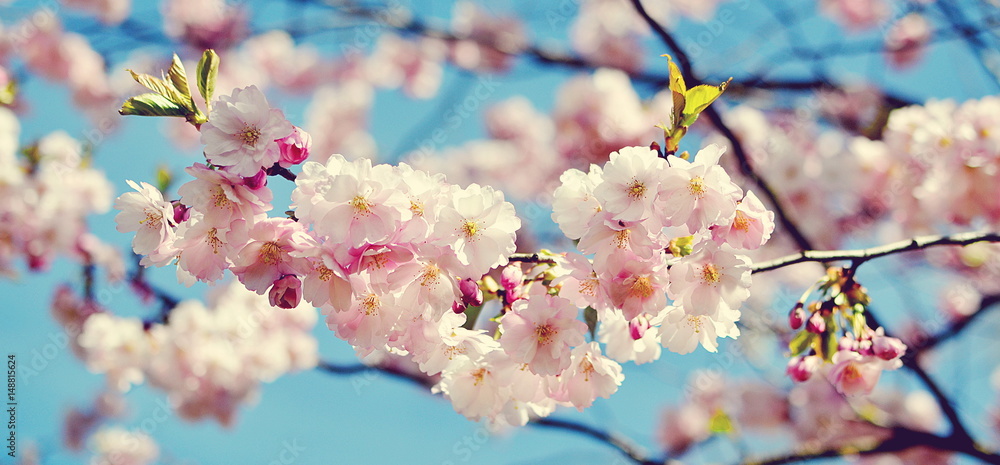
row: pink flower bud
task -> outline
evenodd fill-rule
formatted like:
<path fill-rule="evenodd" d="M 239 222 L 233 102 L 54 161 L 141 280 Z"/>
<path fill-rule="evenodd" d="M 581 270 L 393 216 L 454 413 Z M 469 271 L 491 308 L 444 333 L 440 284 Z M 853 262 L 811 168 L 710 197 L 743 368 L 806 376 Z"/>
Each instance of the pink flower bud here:
<path fill-rule="evenodd" d="M 278 144 L 280 152 L 279 164 L 286 168 L 303 162 L 308 158 L 311 145 L 311 136 L 299 127 L 294 127 L 293 131 L 290 135 L 276 141 Z"/>
<path fill-rule="evenodd" d="M 467 278 L 460 281 L 459 288 L 462 295 L 462 302 L 464 305 L 479 306 L 483 304 L 484 296 L 476 281 Z"/>
<path fill-rule="evenodd" d="M 806 316 L 803 306 L 803 302 L 797 302 L 795 306 L 789 314 L 788 318 L 789 320 L 789 325 L 793 330 L 797 330 L 802 327 L 803 323 L 805 322 Z"/>
<path fill-rule="evenodd" d="M 172 203 L 173 209 L 173 219 L 175 224 L 179 224 L 189 219 L 190 215 L 190 207 L 183 205 L 178 200 Z"/>
<path fill-rule="evenodd" d="M 454 301 L 452 305 L 452 311 L 457 314 L 461 314 L 465 312 L 466 308 L 466 306 L 460 302 L 458 301 Z"/>
<path fill-rule="evenodd" d="M 638 340 L 642 338 L 646 331 L 650 326 L 650 324 L 644 313 L 640 315 L 633 319 L 629 323 L 629 328 L 630 334 L 633 340 Z"/>
<path fill-rule="evenodd" d="M 264 169 L 260 169 L 254 176 L 248 177 L 243 178 L 244 185 L 251 189 L 255 190 L 266 185 L 267 177 L 266 171 Z"/>
<path fill-rule="evenodd" d="M 802 357 L 794 357 L 790 359 L 786 369 L 786 373 L 793 381 L 800 382 L 808 381 L 822 363 L 820 357 L 813 355 Z"/>
<path fill-rule="evenodd" d="M 858 341 L 851 337 L 847 336 L 842 336 L 838 342 L 838 351 L 856 351 L 858 348 Z"/>
<path fill-rule="evenodd" d="M 821 334 L 825 332 L 826 327 L 825 320 L 820 312 L 814 312 L 809 318 L 806 326 L 806 330 L 813 333 L 817 334 Z"/>
<path fill-rule="evenodd" d="M 892 360 L 900 357 L 905 354 L 907 347 L 900 339 L 877 334 L 873 338 L 871 342 L 872 346 L 872 351 L 875 356 L 884 360 Z"/>
<path fill-rule="evenodd" d="M 296 307 L 301 300 L 302 293 L 301 290 L 301 281 L 296 275 L 285 275 L 274 282 L 269 294 L 269 301 L 272 306 L 282 308 L 288 309 Z"/>
<path fill-rule="evenodd" d="M 505 267 L 502 272 L 501 277 L 501 285 L 505 291 L 504 297 L 505 303 L 510 304 L 519 299 L 522 298 L 524 273 L 519 265 Z"/>

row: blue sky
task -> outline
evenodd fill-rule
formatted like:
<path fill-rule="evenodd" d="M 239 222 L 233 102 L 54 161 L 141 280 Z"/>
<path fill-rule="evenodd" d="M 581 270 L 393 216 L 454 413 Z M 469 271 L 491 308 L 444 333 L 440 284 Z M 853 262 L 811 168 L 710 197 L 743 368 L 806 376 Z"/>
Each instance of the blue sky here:
<path fill-rule="evenodd" d="M 161 391 L 142 386 L 127 394 L 131 411 L 119 424 L 149 430 L 160 445 L 164 463 L 228 463 L 267 464 L 280 459 L 283 450 L 297 453 L 294 463 L 391 463 L 442 464 L 613 463 L 621 457 L 615 450 L 581 436 L 555 430 L 527 428 L 496 436 L 485 436 L 481 426 L 456 414 L 448 402 L 377 372 L 337 377 L 313 371 L 283 377 L 263 387 L 260 404 L 243 408 L 235 425 L 228 430 L 212 422 L 183 422 L 165 407 Z M 79 269 L 63 258 L 44 274 L 23 273 L 14 280 L 1 279 L 0 349 L 37 370 L 38 375 L 20 381 L 18 434 L 23 448 L 29 441 L 40 445 L 46 464 L 81 463 L 83 456 L 61 452 L 60 428 L 67 408 L 87 406 L 104 382 L 101 376 L 90 374 L 62 343 L 64 334 L 48 314 L 51 293 L 59 283 L 82 284 Z M 719 354 L 663 355 L 660 361 L 643 367 L 626 365 L 626 382 L 615 396 L 582 413 L 563 409 L 554 414 L 622 433 L 653 450 L 653 436 L 661 407 L 682 400 L 682 388 L 692 369 L 716 369 L 735 377 L 749 376 L 755 371 L 743 360 L 729 361 L 743 349 L 732 341 L 724 341 Z M 879 53 L 829 60 L 822 69 L 839 83 L 867 77 L 877 83 L 890 83 L 893 91 L 920 101 L 927 97 L 973 98 L 996 92 L 996 85 L 975 67 L 973 54 L 962 44 L 948 43 L 935 46 L 919 68 L 904 73 L 885 70 Z M 762 57 L 780 56 L 787 39 L 777 32 L 768 39 L 757 38 L 756 32 L 774 26 L 775 17 L 756 2 L 734 1 L 721 6 L 734 12 L 739 21 L 721 26 L 683 21 L 677 27 L 682 43 L 689 44 L 707 31 L 713 36 L 703 54 L 694 57 L 698 71 L 716 81 L 768 68 Z M 128 191 L 125 179 L 151 180 L 157 166 L 165 163 L 181 176 L 183 167 L 199 160 L 196 153 L 181 153 L 164 138 L 161 121 L 129 117 L 118 132 L 96 146 L 95 160 L 120 193 Z M 60 129 L 82 139 L 90 127 L 67 106 L 70 97 L 63 87 L 31 77 L 22 90 L 32 109 L 22 117 L 22 143 L 28 143 L 51 131 Z M 409 101 L 392 92 L 378 95 L 371 128 L 383 151 L 407 146 L 412 129 L 434 124 L 439 103 Z M 527 95 L 539 109 L 551 108 L 556 85 L 576 72 L 522 62 L 508 75 L 496 77 L 501 84 L 491 103 L 516 95 Z M 542 40 L 565 40 L 565 23 L 552 26 L 544 12 L 559 11 L 572 0 L 524 3 L 507 0 L 490 3 L 493 9 L 526 16 L 533 36 Z M 993 357 L 969 350 L 984 342 L 992 342 L 992 320 L 940 355 L 970 354 L 935 372 L 939 377 L 967 377 L 981 366 L 993 367 Z M 920 309 L 904 308 L 894 290 L 899 268 L 888 261 L 862 268 L 861 281 L 885 297 L 887 312 L 930 311 L 933 301 Z M 961 396 L 960 410 L 973 422 L 996 399 L 980 375 L 974 382 L 955 388 Z M 314 332 L 321 345 L 321 359 L 353 363 L 353 351 L 319 323 Z M 826 19 L 810 19 L 794 30 L 810 44 L 824 44 L 836 39 L 839 29 Z M 123 314 L 151 314 L 129 292 L 102 284 L 97 288 L 110 296 L 107 307 Z M 112 213 L 90 218 L 91 229 L 103 239 L 127 249 L 132 236 L 115 232 Z M 298 14 L 288 7 L 249 2 L 256 12 L 256 24 L 279 23 Z M 177 285 L 171 270 L 153 270 L 153 281 L 182 297 L 199 297 L 205 286 L 189 289 Z M 442 1 L 414 1 L 415 12 L 422 17 L 447 18 L 452 4 Z M 736 451 L 722 441 L 695 454 L 696 461 L 736 459 Z M 472 118 L 449 134 L 450 145 L 483 136 L 480 123 Z M 292 122 L 302 124 L 305 102 L 287 95 L 276 97 Z M 784 65 L 769 70 L 769 77 L 807 78 L 812 67 Z M 5 25 L 39 2 L 16 1 L 0 13 Z M 159 21 L 152 1 L 136 6 L 136 17 L 149 24 Z M 938 281 L 934 275 L 905 277 L 913 288 L 936 288 Z M 666 73 L 665 65 L 654 57 L 665 51 L 650 39 L 650 71 Z M 762 438 L 752 450 L 762 452 L 788 444 L 781 438 Z M 470 77 L 450 70 L 445 78 L 444 93 Z M 69 13 L 68 28 L 90 28 L 94 21 Z M 271 180 L 277 199 L 287 198 L 291 183 Z M 882 382 L 914 385 L 906 374 L 893 374 Z M 791 302 L 782 302 L 775 311 L 783 315 Z M 798 8 L 794 14 L 811 15 L 813 10 Z M 169 52 L 170 45 L 152 49 Z M 639 88 L 648 97 L 653 89 Z"/>

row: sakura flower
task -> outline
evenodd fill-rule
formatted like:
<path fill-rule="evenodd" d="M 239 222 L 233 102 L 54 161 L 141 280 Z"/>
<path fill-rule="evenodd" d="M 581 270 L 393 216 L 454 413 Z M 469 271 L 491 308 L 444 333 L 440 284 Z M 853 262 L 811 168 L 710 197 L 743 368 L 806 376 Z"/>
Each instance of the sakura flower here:
<path fill-rule="evenodd" d="M 90 437 L 95 455 L 90 460 L 89 465 L 147 465 L 155 463 L 159 457 L 159 449 L 153 439 L 148 435 L 140 431 L 129 431 L 119 428 L 103 428 Z"/>
<path fill-rule="evenodd" d="M 232 260 L 249 240 L 248 228 L 244 220 L 236 220 L 224 226 L 216 226 L 204 220 L 204 215 L 198 214 L 181 224 L 177 229 L 177 239 L 174 243 L 178 250 L 178 268 L 186 272 L 195 279 L 206 282 L 215 282 L 223 276 L 223 272 L 233 264 Z M 190 286 L 194 281 L 184 283 Z"/>
<path fill-rule="evenodd" d="M 751 283 L 749 258 L 743 255 L 738 255 L 735 250 L 727 245 L 718 246 L 711 242 L 705 242 L 690 255 L 684 257 L 670 268 L 668 292 L 672 299 L 680 302 L 686 313 L 693 315 L 716 315 L 719 311 L 736 310 L 749 296 L 749 288 Z"/>
<path fill-rule="evenodd" d="M 824 360 L 820 357 L 813 354 L 808 356 L 791 358 L 787 364 L 786 373 L 791 379 L 797 382 L 804 382 L 810 379 L 815 372 L 822 366 Z"/>
<path fill-rule="evenodd" d="M 504 194 L 489 187 L 472 184 L 468 187 L 457 191 L 453 194 L 450 208 L 443 208 L 440 219 L 435 228 L 434 235 L 439 242 L 452 247 L 459 261 L 464 267 L 463 274 L 468 277 L 479 278 L 491 268 L 508 263 L 508 256 L 515 251 L 515 232 L 521 227 L 521 221 L 515 214 L 513 204 L 504 201 Z"/>
<path fill-rule="evenodd" d="M 568 300 L 560 297 L 537 293 L 533 293 L 526 299 L 517 300 L 501 320 L 501 345 L 515 363 L 526 363 L 532 372 L 541 375 L 557 375 L 564 371 L 570 363 L 571 347 L 584 344 L 587 325 L 576 317 L 580 310 Z"/>
<path fill-rule="evenodd" d="M 276 140 L 290 135 L 293 131 L 293 127 L 284 117 L 280 110 L 270 108 L 264 95 L 255 85 L 240 89 L 235 89 L 230 96 L 220 96 L 213 106 L 208 120 L 201 128 L 201 140 L 205 147 L 204 152 L 208 161 L 217 166 L 226 167 L 231 173 L 241 176 L 253 176 L 262 168 L 267 168 L 279 161 L 280 153 Z"/>
<path fill-rule="evenodd" d="M 441 262 L 447 258 L 439 256 L 424 256 L 418 255 L 415 259 L 399 266 L 389 274 L 387 281 L 390 289 L 402 289 L 403 300 L 417 306 L 427 306 L 433 309 L 441 311 L 450 308 L 451 304 L 459 298 L 458 281 L 446 271 L 446 266 Z"/>
<path fill-rule="evenodd" d="M 342 242 L 351 247 L 360 247 L 365 244 L 384 243 L 397 231 L 401 222 L 410 219 L 412 213 L 406 196 L 397 189 L 399 179 L 386 164 L 373 167 L 369 159 L 360 159 L 343 166 L 343 170 L 331 178 L 329 186 L 318 203 L 311 207 L 310 218 L 301 218 L 314 222 L 314 229 L 317 234 L 327 236 L 330 241 Z"/>
<path fill-rule="evenodd" d="M 652 258 L 657 247 L 651 234 L 643 222 L 628 222 L 614 219 L 612 214 L 605 211 L 591 222 L 590 226 L 578 243 L 578 249 L 585 254 L 595 254 L 594 265 L 595 269 L 604 269 L 607 263 L 615 257 L 620 257 L 629 253 L 644 260 Z"/>
<path fill-rule="evenodd" d="M 346 273 L 341 266 L 334 261 L 330 255 L 322 252 L 320 256 L 308 258 L 310 269 L 304 273 L 302 279 L 302 293 L 305 300 L 317 308 L 328 304 L 338 311 L 343 311 L 349 307 L 353 290 Z"/>
<path fill-rule="evenodd" d="M 767 242 L 775 228 L 774 217 L 774 212 L 766 209 L 763 204 L 752 191 L 748 191 L 741 202 L 737 205 L 735 215 L 730 223 L 711 227 L 713 240 L 720 244 L 724 242 L 736 248 L 743 249 L 757 249 Z"/>
<path fill-rule="evenodd" d="M 604 166 L 602 182 L 595 187 L 594 194 L 600 201 L 605 210 L 613 215 L 614 220 L 635 221 L 645 219 L 651 214 L 652 204 L 658 193 L 661 176 L 667 163 L 648 147 L 626 147 L 610 155 L 610 161 Z"/>
<path fill-rule="evenodd" d="M 705 315 L 689 314 L 679 307 L 671 307 L 664 313 L 663 322 L 660 327 L 661 343 L 663 347 L 677 354 L 686 354 L 695 350 L 699 344 L 710 352 L 717 352 L 719 337 L 730 337 L 735 339 L 741 333 L 734 323 L 740 318 L 740 312 L 736 311 L 721 312 L 718 316 L 710 317 Z"/>
<path fill-rule="evenodd" d="M 888 61 L 897 68 L 902 68 L 911 66 L 917 62 L 925 52 L 931 36 L 931 26 L 924 16 L 918 13 L 911 13 L 895 21 L 887 32 L 885 40 L 885 51 Z"/>
<path fill-rule="evenodd" d="M 725 149 L 715 144 L 706 147 L 699 151 L 693 163 L 675 156 L 669 159 L 670 167 L 663 176 L 661 193 L 657 200 L 656 211 L 663 216 L 662 220 L 666 226 L 679 226 L 686 225 L 690 235 L 702 229 L 721 223 L 729 222 L 735 212 L 736 204 L 742 194 L 741 189 L 732 182 L 729 176 L 718 163 Z"/>
<path fill-rule="evenodd" d="M 591 262 L 585 257 L 577 253 L 567 253 L 564 258 L 558 260 L 560 269 L 566 272 L 556 272 L 557 277 L 552 284 L 560 289 L 559 295 L 568 299 L 579 308 L 590 306 L 600 309 L 611 305 Z"/>
<path fill-rule="evenodd" d="M 385 345 L 389 342 L 393 327 L 399 319 L 404 310 L 404 304 L 396 293 L 381 293 L 372 288 L 360 277 L 354 276 L 352 280 L 352 287 L 357 290 L 349 307 L 342 310 L 324 308 L 323 313 L 327 316 L 326 321 L 329 328 L 336 331 L 337 335 L 355 346 L 361 354 L 366 354 Z"/>
<path fill-rule="evenodd" d="M 91 371 L 106 374 L 109 387 L 121 392 L 127 392 L 132 385 L 140 384 L 144 379 L 143 370 L 148 362 L 152 348 L 139 318 L 119 318 L 107 313 L 97 313 L 86 319 L 77 340 L 82 351 L 84 360 Z"/>
<path fill-rule="evenodd" d="M 174 235 L 173 224 L 173 208 L 170 203 L 164 200 L 161 192 L 150 184 L 143 182 L 139 185 L 128 179 L 128 184 L 138 192 L 123 193 L 115 202 L 115 208 L 121 211 L 114 217 L 117 224 L 116 229 L 120 232 L 136 232 L 133 242 L 133 249 L 136 254 L 147 255 L 152 253 L 163 244 L 171 241 Z"/>
<path fill-rule="evenodd" d="M 204 214 L 204 220 L 210 224 L 221 227 L 228 227 L 230 223 L 236 220 L 245 220 L 250 224 L 259 215 L 271 210 L 272 192 L 266 187 L 250 188 L 241 178 L 225 171 L 212 169 L 203 164 L 197 163 L 184 170 L 196 178 L 180 186 L 178 190 L 182 203 Z"/>
<path fill-rule="evenodd" d="M 599 166 L 591 164 L 589 174 L 573 169 L 566 170 L 560 177 L 560 186 L 554 191 L 553 210 L 552 218 L 569 239 L 579 239 L 586 233 L 588 225 L 603 209 L 599 201 L 594 195 L 594 188 L 602 182 L 602 170 Z"/>
<path fill-rule="evenodd" d="M 559 391 L 555 396 L 560 400 L 568 402 L 581 411 L 591 406 L 594 400 L 599 397 L 607 398 L 616 391 L 624 379 L 620 365 L 614 361 L 602 355 L 599 344 L 595 341 L 588 344 L 580 345 L 573 350 L 570 366 L 560 377 Z"/>
<path fill-rule="evenodd" d="M 428 322 L 429 326 L 433 326 L 433 332 L 423 345 L 415 346 L 411 341 L 411 349 L 414 355 L 413 360 L 418 363 L 421 371 L 431 375 L 454 369 L 465 360 L 480 360 L 490 353 L 500 349 L 499 344 L 482 330 L 470 330 L 457 326 L 453 326 L 456 322 L 465 321 L 463 316 L 452 313 L 445 313 L 438 322 Z M 411 326 L 411 331 L 420 327 Z"/>
<path fill-rule="evenodd" d="M 621 309 L 626 320 L 631 320 L 643 313 L 658 314 L 666 305 L 666 290 L 668 282 L 666 264 L 662 253 L 652 260 L 641 260 L 627 254 L 620 254 L 619 258 L 601 277 L 601 282 L 612 304 L 617 308 Z"/>
<path fill-rule="evenodd" d="M 466 358 L 451 369 L 443 372 L 440 383 L 434 387 L 434 392 L 441 392 L 450 399 L 456 411 L 470 419 L 474 420 L 495 415 L 503 405 L 502 386 L 499 381 L 494 367 L 505 357 L 500 351 L 493 351 L 485 358 L 478 360 Z"/>
<path fill-rule="evenodd" d="M 305 259 L 292 257 L 291 252 L 315 245 L 315 241 L 310 238 L 301 224 L 286 218 L 271 218 L 255 224 L 249 232 L 249 243 L 244 246 L 233 260 L 232 271 L 247 288 L 263 295 L 272 284 L 282 276 L 298 274 L 310 268 Z"/>
<path fill-rule="evenodd" d="M 836 387 L 837 391 L 845 395 L 852 396 L 863 394 L 870 394 L 878 382 L 883 369 L 895 369 L 902 365 L 901 361 L 888 362 L 872 356 L 863 356 L 856 352 L 841 350 L 833 355 L 833 365 L 829 370 L 827 377 L 831 383 Z"/>

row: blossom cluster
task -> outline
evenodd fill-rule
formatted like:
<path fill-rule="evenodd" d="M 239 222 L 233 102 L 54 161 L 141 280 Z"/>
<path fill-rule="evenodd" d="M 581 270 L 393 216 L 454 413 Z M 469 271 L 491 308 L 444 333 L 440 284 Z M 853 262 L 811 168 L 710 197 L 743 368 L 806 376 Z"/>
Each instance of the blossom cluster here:
<path fill-rule="evenodd" d="M 89 233 L 86 223 L 87 215 L 105 213 L 111 207 L 112 187 L 103 172 L 92 167 L 85 146 L 65 132 L 53 132 L 21 150 L 23 155 L 18 154 L 19 122 L 10 110 L 0 106 L 0 211 L 0 274 L 11 275 L 15 273 L 15 262 L 22 258 L 31 270 L 45 270 L 58 255 L 69 256 L 79 263 L 99 265 L 107 270 L 111 279 L 120 279 L 124 273 L 124 266 L 118 251 Z"/>
<path fill-rule="evenodd" d="M 571 169 L 562 175 L 563 184 L 555 191 L 553 218 L 568 238 L 577 239 L 580 252 L 594 256 L 592 263 L 585 259 L 569 259 L 565 265 L 571 272 L 561 283 L 564 291 L 579 305 L 595 308 L 602 321 L 618 321 L 615 339 L 629 336 L 646 351 L 655 351 L 649 341 L 657 339 L 666 348 L 679 353 L 689 353 L 700 344 L 711 352 L 716 350 L 718 337 L 736 337 L 740 333 L 735 323 L 740 318 L 740 304 L 749 297 L 750 261 L 742 251 L 761 247 L 769 238 L 774 228 L 773 215 L 751 191 L 744 194 L 717 163 L 725 149 L 712 145 L 700 150 L 693 160 L 672 156 L 665 158 L 649 147 L 627 147 L 613 154 L 603 168 L 592 164 L 588 173 Z"/>
<path fill-rule="evenodd" d="M 64 291 L 52 306 L 58 320 L 75 334 L 74 350 L 92 372 L 104 374 L 109 388 L 114 392 L 124 392 L 145 381 L 167 393 L 175 411 L 185 419 L 216 418 L 221 424 L 231 424 L 238 407 L 256 400 L 260 383 L 272 381 L 285 373 L 312 368 L 317 364 L 317 343 L 309 333 L 317 319 L 315 311 L 306 305 L 288 309 L 272 308 L 267 300 L 236 284 L 219 289 L 209 307 L 197 300 L 182 301 L 171 311 L 167 322 L 144 322 L 138 318 L 116 316 Z"/>
<path fill-rule="evenodd" d="M 908 348 L 900 339 L 886 335 L 883 327 L 873 329 L 867 322 L 866 309 L 870 300 L 865 289 L 853 279 L 853 272 L 832 267 L 818 284 L 822 298 L 810 303 L 808 307 L 800 300 L 793 308 L 789 315 L 789 324 L 793 330 L 801 330 L 788 344 L 793 356 L 789 361 L 786 371 L 789 377 L 798 382 L 808 381 L 817 372 L 825 375 L 838 392 L 851 396 L 871 393 L 884 370 L 896 370 L 903 365 L 901 358 Z"/>

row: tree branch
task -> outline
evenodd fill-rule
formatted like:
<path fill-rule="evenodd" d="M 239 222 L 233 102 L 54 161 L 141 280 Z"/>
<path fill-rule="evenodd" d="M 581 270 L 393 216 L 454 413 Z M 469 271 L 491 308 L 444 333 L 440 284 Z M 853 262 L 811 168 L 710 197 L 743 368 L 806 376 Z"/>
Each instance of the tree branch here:
<path fill-rule="evenodd" d="M 750 162 L 748 154 L 737 136 L 724 122 L 721 115 L 713 106 L 709 106 L 704 112 L 719 131 L 729 140 L 738 162 L 741 173 L 751 181 L 769 202 L 774 210 L 778 221 L 794 241 L 800 250 L 806 251 L 814 248 L 810 242 L 788 215 L 783 204 L 778 198 L 774 190 L 754 169 Z M 672 35 L 647 13 L 640 0 L 631 0 L 636 10 L 668 48 L 673 51 L 688 85 L 693 86 L 699 85 L 703 82 L 694 74 L 691 60 Z"/>
<path fill-rule="evenodd" d="M 1000 242 L 1000 233 L 992 232 L 967 232 L 951 235 L 931 235 L 912 238 L 880 246 L 865 249 L 825 251 L 807 250 L 798 253 L 759 263 L 755 263 L 751 268 L 754 273 L 768 271 L 803 262 L 824 262 L 850 260 L 859 264 L 871 259 L 903 252 L 924 249 L 931 247 L 945 245 L 966 245 L 982 241 L 993 242 Z"/>
<path fill-rule="evenodd" d="M 665 463 L 666 459 L 656 460 L 650 458 L 631 440 L 618 434 L 609 432 L 587 425 L 564 419 L 550 418 L 537 418 L 532 420 L 527 424 L 537 427 L 558 429 L 587 436 L 616 449 L 636 463 L 643 465 L 653 465 Z M 315 369 L 333 375 L 353 375 L 373 371 L 378 371 L 391 377 L 428 389 L 437 383 L 435 379 L 419 373 L 406 372 L 397 368 L 386 366 L 370 366 L 359 363 L 355 364 L 339 364 L 326 361 L 320 361 Z"/>

